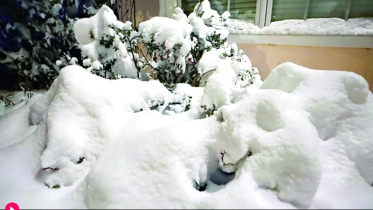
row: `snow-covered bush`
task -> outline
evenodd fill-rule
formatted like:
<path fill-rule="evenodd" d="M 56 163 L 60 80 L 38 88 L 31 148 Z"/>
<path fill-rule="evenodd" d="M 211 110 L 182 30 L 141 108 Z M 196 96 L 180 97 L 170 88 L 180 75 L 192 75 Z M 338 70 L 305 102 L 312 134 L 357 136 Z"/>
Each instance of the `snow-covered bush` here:
<path fill-rule="evenodd" d="M 134 29 L 130 22 L 122 23 L 118 21 L 113 12 L 107 7 L 103 6 L 95 16 L 78 20 L 74 26 L 75 35 L 83 55 L 83 66 L 92 72 L 105 78 L 113 79 L 125 77 L 144 80 L 157 79 L 168 88 L 172 89 L 176 83 L 186 83 L 196 86 L 204 86 L 204 81 L 217 69 L 212 69 L 204 63 L 210 61 L 203 61 L 203 56 L 211 51 L 216 51 L 215 55 L 221 60 L 227 59 L 235 71 L 236 77 L 242 87 L 247 87 L 258 72 L 254 71 L 248 58 L 242 50 L 238 51 L 236 43 L 229 44 L 225 41 L 229 33 L 224 27 L 229 21 L 229 13 L 227 12 L 220 16 L 216 11 L 211 9 L 208 0 L 198 1 L 193 13 L 187 17 L 180 8 L 176 8 L 171 18 L 154 17 L 147 21 L 140 23 L 138 29 Z M 149 69 L 155 73 L 150 74 Z"/>
<path fill-rule="evenodd" d="M 124 77 L 131 78 L 139 78 L 139 75 L 137 71 L 138 65 L 134 63 L 138 58 L 138 54 L 134 54 L 135 48 L 128 48 L 131 44 L 129 38 L 133 30 L 130 22 L 123 23 L 118 21 L 113 11 L 108 6 L 103 5 L 93 17 L 80 19 L 74 24 L 74 33 L 77 41 L 82 52 L 82 65 L 89 71 L 105 78 L 112 79 Z M 71 64 L 76 64 L 72 58 L 60 62 L 61 67 Z"/>
<path fill-rule="evenodd" d="M 241 53 L 231 58 L 228 57 L 221 59 L 219 50 L 212 49 L 212 50 L 204 54 L 200 62 L 199 67 L 201 71 L 204 75 L 214 72 L 201 80 L 205 83 L 204 94 L 201 101 L 201 112 L 209 116 L 210 116 L 217 110 L 224 105 L 232 104 L 240 93 L 247 87 L 251 89 L 256 89 L 261 86 L 262 82 L 257 68 L 252 68 L 251 63 L 247 56 Z M 237 45 L 232 45 L 233 49 L 237 49 Z"/>
<path fill-rule="evenodd" d="M 130 119 L 132 113 L 155 110 L 161 113 L 171 104 L 180 101 L 180 94 L 173 94 L 169 91 L 158 81 L 140 81 L 131 79 L 107 80 L 91 74 L 81 67 L 76 65 L 72 65 L 62 69 L 59 76 L 54 82 L 48 92 L 41 97 L 32 107 L 32 112 L 30 116 L 31 123 L 35 125 L 47 126 L 48 132 L 41 134 L 43 138 L 48 139 L 48 145 L 43 152 L 41 159 L 41 166 L 44 172 L 53 172 L 51 175 L 47 173 L 44 181 L 47 186 L 51 188 L 61 186 L 69 186 L 87 174 L 90 168 L 95 162 L 100 155 L 107 142 L 115 136 L 115 133 L 107 132 L 107 126 L 113 126 L 107 119 L 113 119 L 109 116 L 116 116 L 118 121 L 118 126 Z M 181 92 L 188 93 L 187 87 L 176 87 L 177 93 Z M 68 128 L 69 132 L 59 129 L 62 127 Z M 191 97 L 196 95 L 192 93 L 191 95 L 183 94 Z M 95 134 L 91 136 L 92 128 Z M 178 109 L 184 110 L 185 106 Z M 170 110 L 177 112 L 175 108 Z M 49 114 L 45 119 L 45 113 Z"/>
<path fill-rule="evenodd" d="M 155 17 L 147 21 L 140 23 L 138 31 L 133 36 L 139 36 L 139 42 L 144 42 L 148 54 L 152 56 L 151 64 L 156 74 L 156 78 L 162 83 L 169 87 L 181 82 L 180 78 L 185 72 L 186 65 L 185 60 L 191 49 L 191 42 L 189 36 L 192 31 L 192 27 L 187 23 L 174 20 L 169 18 L 159 17 Z"/>
<path fill-rule="evenodd" d="M 12 173 L 4 173 L 0 182 L 0 203 L 6 204 L 13 199 L 26 208 L 165 208 L 318 208 L 372 208 L 373 183 L 373 123 L 373 94 L 369 91 L 367 82 L 360 76 L 351 72 L 312 70 L 290 63 L 283 64 L 274 69 L 261 86 L 256 80 L 252 86 L 241 89 L 235 85 L 234 71 L 227 62 L 224 66 L 230 70 L 218 69 L 210 76 L 206 87 L 193 87 L 187 84 L 177 84 L 173 94 L 158 81 L 140 81 L 132 79 L 108 80 L 92 74 L 85 69 L 75 65 L 64 68 L 49 90 L 44 95 L 37 93 L 15 109 L 0 116 L 0 171 L 12 170 Z M 212 117 L 201 119 L 198 110 L 202 99 L 222 86 L 212 86 L 213 82 L 230 85 L 228 91 L 236 100 L 231 101 L 223 94 L 210 97 L 211 101 L 220 103 L 220 107 Z M 191 99 L 189 111 L 168 116 L 163 114 L 169 104 L 180 101 L 180 96 Z M 173 110 L 182 109 L 183 104 L 174 105 Z M 62 188 L 54 190 L 43 187 L 44 183 L 51 188 Z M 228 82 L 223 82 L 224 75 Z"/>
<path fill-rule="evenodd" d="M 87 16 L 95 12 L 95 8 L 99 8 L 105 1 L 99 0 L 90 1 L 82 0 L 53 0 L 47 1 L 35 0 L 31 1 L 25 0 L 5 0 L 0 2 L 1 9 L 0 14 L 0 63 L 4 64 L 5 69 L 1 70 L 11 72 L 17 79 L 17 84 L 26 89 L 44 89 L 49 88 L 53 81 L 58 76 L 59 68 L 56 64 L 56 60 L 63 56 L 74 56 L 74 50 L 75 40 L 72 28 L 75 21 L 75 17 Z"/>

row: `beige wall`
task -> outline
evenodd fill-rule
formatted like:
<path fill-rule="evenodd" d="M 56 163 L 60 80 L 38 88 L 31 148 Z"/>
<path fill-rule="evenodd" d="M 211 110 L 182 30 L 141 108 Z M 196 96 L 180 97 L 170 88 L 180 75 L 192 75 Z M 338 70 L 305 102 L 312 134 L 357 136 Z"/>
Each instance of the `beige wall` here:
<path fill-rule="evenodd" d="M 238 48 L 244 50 L 250 59 L 253 65 L 258 68 L 263 80 L 267 77 L 271 70 L 281 63 L 289 61 L 313 69 L 336 70 L 352 71 L 357 73 L 364 77 L 368 82 L 370 86 L 370 89 L 373 93 L 373 48 L 348 48 L 326 47 L 282 46 L 284 45 L 258 45 L 238 44 Z"/>

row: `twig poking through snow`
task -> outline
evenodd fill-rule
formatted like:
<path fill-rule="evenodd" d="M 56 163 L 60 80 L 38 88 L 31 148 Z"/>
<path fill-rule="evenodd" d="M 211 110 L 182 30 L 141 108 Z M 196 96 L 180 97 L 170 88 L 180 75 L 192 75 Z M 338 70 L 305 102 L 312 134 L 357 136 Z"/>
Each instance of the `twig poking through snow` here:
<path fill-rule="evenodd" d="M 230 163 L 226 164 L 224 161 L 224 155 L 226 154 L 225 150 L 224 152 L 221 152 L 221 156 L 222 154 L 221 159 L 224 167 L 225 166 L 232 165 L 233 167 L 234 164 Z"/>

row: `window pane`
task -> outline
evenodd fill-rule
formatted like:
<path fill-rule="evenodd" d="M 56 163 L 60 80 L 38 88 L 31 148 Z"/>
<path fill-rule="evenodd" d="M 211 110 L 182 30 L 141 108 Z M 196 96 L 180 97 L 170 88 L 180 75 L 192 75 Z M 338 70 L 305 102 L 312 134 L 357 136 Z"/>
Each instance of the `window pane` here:
<path fill-rule="evenodd" d="M 306 6 L 306 0 L 273 0 L 272 15 L 272 22 L 275 21 L 283 20 L 288 19 L 303 19 Z"/>
<path fill-rule="evenodd" d="M 182 0 L 182 4 L 181 6 L 184 11 L 185 14 L 188 15 L 193 11 L 194 7 L 197 3 L 199 1 L 195 0 Z"/>
<path fill-rule="evenodd" d="M 229 10 L 232 16 L 231 18 L 233 19 L 248 20 L 255 20 L 256 12 L 256 8 L 257 0 L 230 0 L 230 10 Z"/>
<path fill-rule="evenodd" d="M 309 10 L 308 17 L 306 18 L 334 18 L 332 17 L 340 18 L 344 18 L 345 14 L 348 9 L 350 2 L 349 0 L 327 0 L 329 1 L 321 0 L 311 0 Z"/>
<path fill-rule="evenodd" d="M 364 17 L 373 17 L 373 0 L 309 0 L 309 4 L 307 9 L 307 0 L 273 0 L 272 15 L 271 22 L 276 21 L 288 19 L 304 19 L 306 13 L 306 18 L 334 18 L 332 17 L 341 18 L 345 18 L 347 14 L 349 18 Z"/>
<path fill-rule="evenodd" d="M 257 0 L 210 0 L 210 4 L 212 9 L 216 10 L 219 14 L 222 14 L 223 12 L 228 11 L 228 7 L 231 14 L 231 19 L 252 20 L 252 22 L 255 18 L 256 14 L 256 6 Z M 189 15 L 193 10 L 198 1 L 196 0 L 182 0 L 182 8 L 187 15 Z"/>
<path fill-rule="evenodd" d="M 352 5 L 350 14 L 350 18 L 365 17 L 373 17 L 373 0 L 354 0 Z"/>

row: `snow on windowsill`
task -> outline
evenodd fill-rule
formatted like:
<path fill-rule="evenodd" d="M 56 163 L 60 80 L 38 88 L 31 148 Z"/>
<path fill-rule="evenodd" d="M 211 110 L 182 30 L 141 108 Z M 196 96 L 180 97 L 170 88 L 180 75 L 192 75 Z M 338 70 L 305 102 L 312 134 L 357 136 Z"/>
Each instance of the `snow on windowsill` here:
<path fill-rule="evenodd" d="M 230 34 L 228 38 L 228 42 L 234 42 L 238 44 L 260 44 L 283 45 L 297 46 L 330 47 L 357 48 L 373 48 L 373 18 L 354 18 L 346 21 L 339 18 L 317 18 L 319 19 L 296 20 L 291 20 L 277 21 L 272 23 L 268 26 L 261 29 L 257 26 L 246 21 L 231 19 L 229 30 Z"/>
<path fill-rule="evenodd" d="M 313 19 L 301 20 L 297 19 L 272 22 L 268 27 L 261 28 L 249 22 L 235 19 L 231 19 L 228 29 L 231 34 L 249 34 L 258 35 L 262 34 L 269 35 L 366 35 L 373 35 L 373 18 L 353 18 L 346 20 L 338 18 L 315 18 Z"/>

